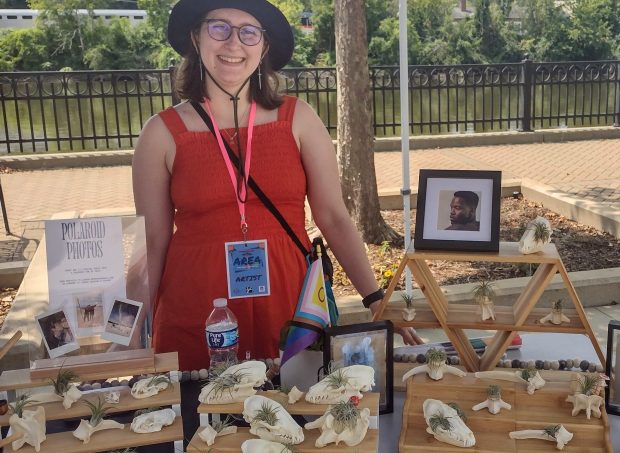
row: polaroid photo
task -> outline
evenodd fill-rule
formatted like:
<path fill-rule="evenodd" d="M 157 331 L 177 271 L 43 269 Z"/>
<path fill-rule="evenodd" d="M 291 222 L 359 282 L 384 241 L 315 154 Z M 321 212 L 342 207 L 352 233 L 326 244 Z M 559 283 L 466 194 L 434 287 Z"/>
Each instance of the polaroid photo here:
<path fill-rule="evenodd" d="M 119 298 L 115 298 L 110 311 L 105 321 L 104 331 L 101 336 L 104 339 L 126 346 L 128 346 L 137 324 L 143 304 L 143 303 L 127 299 Z"/>
<path fill-rule="evenodd" d="M 102 334 L 104 327 L 104 293 L 102 289 L 88 292 L 72 294 L 73 306 L 75 310 L 75 318 L 77 326 L 76 333 L 79 338 Z"/>
<path fill-rule="evenodd" d="M 77 343 L 75 334 L 68 321 L 68 317 L 63 309 L 55 309 L 36 316 L 37 325 L 40 331 L 46 348 L 50 358 L 56 358 L 68 353 L 79 349 L 79 344 Z"/>

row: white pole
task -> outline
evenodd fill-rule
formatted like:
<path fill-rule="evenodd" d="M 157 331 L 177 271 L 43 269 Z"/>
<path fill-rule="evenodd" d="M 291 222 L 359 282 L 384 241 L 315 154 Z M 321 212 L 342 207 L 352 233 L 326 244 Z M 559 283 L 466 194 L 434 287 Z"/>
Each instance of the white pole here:
<path fill-rule="evenodd" d="M 410 208 L 410 196 L 411 192 L 409 174 L 409 99 L 408 60 L 407 25 L 407 0 L 399 0 L 399 42 L 400 64 L 400 107 L 401 129 L 402 176 L 402 184 L 401 193 L 403 197 L 403 208 L 405 248 L 408 249 L 411 241 Z M 412 296 L 412 287 L 411 272 L 407 266 L 405 277 L 405 288 L 408 295 Z"/>

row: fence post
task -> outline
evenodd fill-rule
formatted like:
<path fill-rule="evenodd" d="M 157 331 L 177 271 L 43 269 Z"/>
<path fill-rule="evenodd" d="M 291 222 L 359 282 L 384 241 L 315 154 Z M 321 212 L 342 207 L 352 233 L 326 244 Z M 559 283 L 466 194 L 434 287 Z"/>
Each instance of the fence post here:
<path fill-rule="evenodd" d="M 615 127 L 620 127 L 620 61 L 616 63 L 616 79 L 615 102 L 615 107 L 614 111 L 615 115 L 614 124 Z"/>
<path fill-rule="evenodd" d="M 532 130 L 531 124 L 532 112 L 532 89 L 533 85 L 532 80 L 532 62 L 526 54 L 525 58 L 522 62 L 522 86 L 520 94 L 520 109 L 519 116 L 521 120 L 521 126 L 519 130 L 522 132 L 531 132 Z"/>
<path fill-rule="evenodd" d="M 175 90 L 175 85 L 176 67 L 173 60 L 171 60 L 168 67 L 169 73 L 170 78 L 171 90 L 172 105 L 175 105 L 181 102 L 181 101 L 178 97 Z"/>

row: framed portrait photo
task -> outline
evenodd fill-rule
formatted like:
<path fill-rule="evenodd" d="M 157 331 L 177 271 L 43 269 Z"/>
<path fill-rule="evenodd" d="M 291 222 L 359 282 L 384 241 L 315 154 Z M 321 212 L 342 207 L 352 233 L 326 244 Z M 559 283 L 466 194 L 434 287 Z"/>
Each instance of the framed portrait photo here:
<path fill-rule="evenodd" d="M 501 171 L 437 170 L 421 169 L 419 179 L 414 244 L 416 249 L 464 251 L 499 251 L 499 220 L 501 189 Z"/>
<path fill-rule="evenodd" d="M 380 394 L 379 408 L 380 414 L 393 412 L 393 325 L 391 321 L 379 321 L 375 322 L 325 328 L 325 340 L 323 352 L 325 369 L 335 369 L 353 365 L 366 365 L 372 367 L 375 371 L 375 385 L 371 390 Z"/>
<path fill-rule="evenodd" d="M 51 310 L 36 316 L 36 324 L 40 332 L 47 351 L 50 358 L 56 358 L 81 348 L 76 340 L 75 333 L 68 320 L 69 319 L 63 308 Z"/>
<path fill-rule="evenodd" d="M 608 327 L 607 352 L 606 355 L 606 374 L 609 378 L 608 386 L 605 390 L 605 401 L 607 414 L 620 415 L 620 381 L 618 378 L 618 373 L 620 369 L 620 321 L 615 320 L 609 322 Z"/>

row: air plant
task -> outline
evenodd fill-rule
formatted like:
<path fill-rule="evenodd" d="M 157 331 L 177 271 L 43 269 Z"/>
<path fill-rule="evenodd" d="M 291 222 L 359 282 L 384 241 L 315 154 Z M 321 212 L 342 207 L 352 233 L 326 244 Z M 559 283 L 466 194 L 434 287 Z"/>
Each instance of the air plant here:
<path fill-rule="evenodd" d="M 578 392 L 587 396 L 596 395 L 600 394 L 600 390 L 604 385 L 604 378 L 601 374 L 595 373 L 587 373 L 579 376 L 578 381 Z"/>
<path fill-rule="evenodd" d="M 221 397 L 225 392 L 229 392 L 232 396 L 232 392 L 235 386 L 239 385 L 248 374 L 240 370 L 229 374 L 220 374 L 209 378 L 204 385 L 214 384 L 208 394 L 208 395 L 212 394 L 217 398 Z"/>
<path fill-rule="evenodd" d="M 326 377 L 326 382 L 330 388 L 337 389 L 344 387 L 349 383 L 349 379 L 342 368 L 332 372 Z"/>
<path fill-rule="evenodd" d="M 473 292 L 474 297 L 477 301 L 481 301 L 485 298 L 491 298 L 495 296 L 495 291 L 494 289 L 495 285 L 491 282 L 487 280 L 483 280 L 476 285 L 472 292 Z"/>
<path fill-rule="evenodd" d="M 561 298 L 552 303 L 552 309 L 555 311 L 561 311 L 562 309 L 563 301 Z"/>
<path fill-rule="evenodd" d="M 427 364 L 441 364 L 446 362 L 447 356 L 444 350 L 434 348 L 430 348 L 425 355 Z"/>
<path fill-rule="evenodd" d="M 551 235 L 551 231 L 545 223 L 539 221 L 537 222 L 533 222 L 531 226 L 533 230 L 534 234 L 534 239 L 536 242 L 540 242 L 544 243 L 548 242 Z"/>
<path fill-rule="evenodd" d="M 142 415 L 160 410 L 162 410 L 162 408 L 160 407 L 155 407 L 151 408 L 147 408 L 136 410 L 134 413 L 134 418 Z"/>
<path fill-rule="evenodd" d="M 405 303 L 406 304 L 406 308 L 409 309 L 413 308 L 413 296 L 406 293 L 401 293 L 401 297 Z"/>
<path fill-rule="evenodd" d="M 498 385 L 489 385 L 487 389 L 487 395 L 490 400 L 497 401 L 497 400 L 501 399 L 501 387 Z"/>
<path fill-rule="evenodd" d="M 265 423 L 270 426 L 275 426 L 278 420 L 277 413 L 279 409 L 268 402 L 262 402 L 260 408 L 254 415 L 253 421 L 261 421 Z"/>
<path fill-rule="evenodd" d="M 233 426 L 233 420 L 231 416 L 227 415 L 225 419 L 223 421 L 221 420 L 213 420 L 211 423 L 212 428 L 218 433 L 219 433 L 223 430 L 228 427 Z"/>
<path fill-rule="evenodd" d="M 229 368 L 235 365 L 237 365 L 237 361 L 228 360 L 226 360 L 214 366 L 209 369 L 209 376 L 208 380 L 210 381 L 219 376 L 225 371 Z"/>
<path fill-rule="evenodd" d="M 521 370 L 520 373 L 521 378 L 525 380 L 526 381 L 528 381 L 535 376 L 537 372 L 536 368 L 530 367 Z"/>
<path fill-rule="evenodd" d="M 455 410 L 457 414 L 462 421 L 465 422 L 467 421 L 467 416 L 458 404 L 454 402 L 450 402 L 449 404 L 448 402 L 448 406 Z"/>
<path fill-rule="evenodd" d="M 166 383 L 170 384 L 172 382 L 171 381 L 170 377 L 166 374 L 160 374 L 162 375 L 157 375 L 151 378 L 148 385 L 151 386 L 156 386 L 162 383 Z"/>
<path fill-rule="evenodd" d="M 109 408 L 105 406 L 105 400 L 98 398 L 96 403 L 87 400 L 83 403 L 88 406 L 91 412 L 91 417 L 89 423 L 92 427 L 96 427 L 103 419 L 106 415 Z"/>
<path fill-rule="evenodd" d="M 76 373 L 70 370 L 64 370 L 61 368 L 58 372 L 57 376 L 55 380 L 50 378 L 50 380 L 54 388 L 54 391 L 56 395 L 63 397 L 70 388 L 71 387 L 70 383 L 77 381 L 79 377 Z"/>
<path fill-rule="evenodd" d="M 558 433 L 561 428 L 561 425 L 553 425 L 543 428 L 543 432 L 548 436 L 554 439 L 556 439 L 556 437 Z"/>
<path fill-rule="evenodd" d="M 452 431 L 452 424 L 449 419 L 449 418 L 438 412 L 430 417 L 428 421 L 430 429 L 435 433 L 440 428 L 446 431 Z"/>
<path fill-rule="evenodd" d="M 19 418 L 23 418 L 23 412 L 25 408 L 35 402 L 28 394 L 23 394 L 13 403 L 9 404 L 9 409 L 12 414 L 16 414 Z"/>
<path fill-rule="evenodd" d="M 348 401 L 336 403 L 330 410 L 330 414 L 334 417 L 334 430 L 339 434 L 347 429 L 354 430 L 360 417 L 360 412 L 353 401 Z"/>

